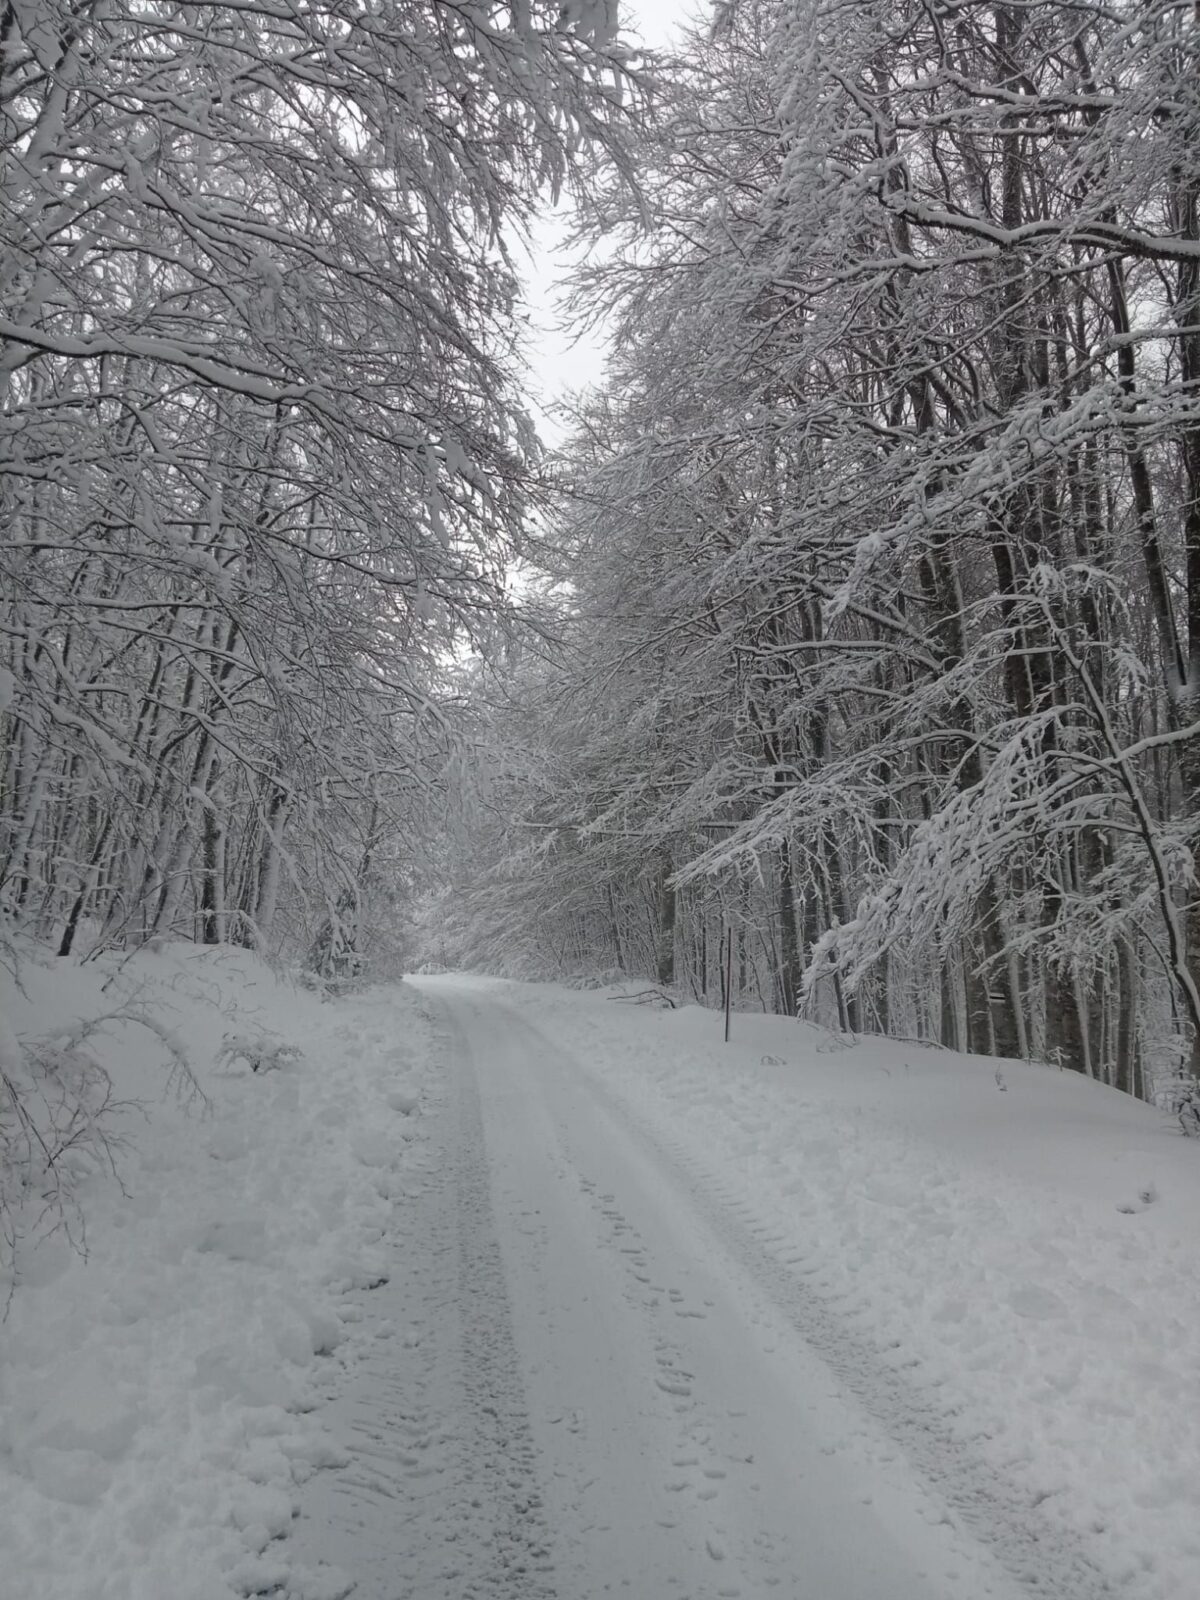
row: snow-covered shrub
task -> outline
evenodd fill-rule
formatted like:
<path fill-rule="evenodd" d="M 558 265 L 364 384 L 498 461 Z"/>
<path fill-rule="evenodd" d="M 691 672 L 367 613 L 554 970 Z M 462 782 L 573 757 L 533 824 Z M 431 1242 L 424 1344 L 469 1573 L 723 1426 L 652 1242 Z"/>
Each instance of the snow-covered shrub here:
<path fill-rule="evenodd" d="M 265 1032 L 257 1031 L 250 1033 L 226 1034 L 214 1060 L 217 1067 L 232 1068 L 239 1062 L 244 1062 L 254 1074 L 288 1067 L 303 1059 L 303 1054 L 297 1046 Z"/>
<path fill-rule="evenodd" d="M 569 974 L 560 980 L 570 987 L 579 990 L 597 990 L 609 987 L 626 981 L 626 975 L 616 968 L 581 971 Z"/>
<path fill-rule="evenodd" d="M 187 1099 L 201 1096 L 182 1047 L 168 1029 L 136 1007 L 125 1007 L 41 1037 L 21 1040 L 0 1021 L 0 1256 L 11 1258 L 22 1238 L 38 1238 L 62 1228 L 76 1249 L 86 1249 L 85 1221 L 78 1197 L 81 1181 L 99 1170 L 117 1176 L 116 1159 L 125 1142 L 119 1127 L 121 1117 L 136 1105 L 116 1098 L 110 1076 L 88 1044 L 102 1031 L 130 1024 L 150 1030 L 164 1046 L 172 1067 L 167 1081 Z"/>

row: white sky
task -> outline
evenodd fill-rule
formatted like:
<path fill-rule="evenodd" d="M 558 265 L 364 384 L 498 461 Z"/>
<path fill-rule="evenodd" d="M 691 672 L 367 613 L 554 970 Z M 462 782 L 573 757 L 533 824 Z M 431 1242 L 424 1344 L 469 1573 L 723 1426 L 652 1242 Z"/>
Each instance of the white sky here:
<path fill-rule="evenodd" d="M 526 281 L 528 306 L 532 319 L 529 342 L 531 392 L 527 397 L 547 443 L 556 443 L 563 431 L 551 414 L 554 403 L 568 393 L 597 384 L 603 373 L 604 332 L 598 329 L 585 334 L 563 327 L 555 302 L 565 280 L 567 265 L 562 249 L 563 213 L 548 212 L 534 232 Z M 694 20 L 708 9 L 708 0 L 621 0 L 622 28 L 652 48 L 669 49 L 681 24 Z"/>

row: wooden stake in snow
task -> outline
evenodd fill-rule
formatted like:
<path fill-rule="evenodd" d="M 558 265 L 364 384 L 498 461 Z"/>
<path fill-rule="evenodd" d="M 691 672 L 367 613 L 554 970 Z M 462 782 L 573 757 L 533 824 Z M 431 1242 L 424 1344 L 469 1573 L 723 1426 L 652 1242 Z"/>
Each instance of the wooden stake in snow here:
<path fill-rule="evenodd" d="M 733 930 L 731 924 L 726 928 L 725 945 L 725 981 L 724 986 L 725 996 L 724 1041 L 728 1044 L 730 1036 L 730 1026 L 732 987 L 732 962 Z"/>

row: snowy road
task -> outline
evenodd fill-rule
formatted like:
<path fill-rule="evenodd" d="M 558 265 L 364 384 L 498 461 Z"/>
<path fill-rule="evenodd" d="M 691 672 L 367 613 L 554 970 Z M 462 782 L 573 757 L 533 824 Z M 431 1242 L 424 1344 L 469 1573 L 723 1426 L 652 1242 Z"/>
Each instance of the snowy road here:
<path fill-rule="evenodd" d="M 956 1508 L 913 1465 L 914 1451 L 872 1415 L 804 1336 L 796 1305 L 802 1281 L 784 1282 L 787 1242 L 768 1237 L 632 1117 L 595 1074 L 484 985 L 446 979 L 423 982 L 443 1035 L 447 1070 L 421 1179 L 408 1200 L 394 1281 L 364 1299 L 365 1314 L 380 1324 L 374 1354 L 333 1398 L 330 1416 L 352 1463 L 312 1485 L 296 1538 L 355 1577 L 362 1600 L 586 1600 L 608 1594 L 663 1600 L 781 1595 L 798 1600 L 1010 1600 L 1020 1595 L 1093 1596 L 1103 1592 L 1066 1552 L 1043 1549 L 1032 1566 L 1020 1538 L 981 1489 L 973 1521 L 960 1514 L 975 1490 L 962 1462 L 944 1462 L 946 1483 L 959 1474 Z M 995 1511 L 995 1538 L 975 1538 Z"/>

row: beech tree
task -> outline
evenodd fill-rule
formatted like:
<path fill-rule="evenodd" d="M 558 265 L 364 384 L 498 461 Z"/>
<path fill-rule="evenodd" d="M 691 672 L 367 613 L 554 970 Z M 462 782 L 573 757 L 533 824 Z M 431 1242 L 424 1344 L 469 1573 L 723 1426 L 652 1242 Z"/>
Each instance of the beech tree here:
<path fill-rule="evenodd" d="M 610 248 L 583 277 L 582 294 L 617 320 L 610 381 L 568 454 L 559 540 L 578 578 L 572 651 L 560 666 L 594 708 L 574 721 L 574 772 L 594 764 L 605 694 L 619 681 L 626 772 L 653 773 L 670 750 L 671 784 L 626 783 L 617 841 L 592 823 L 570 765 L 558 793 L 556 820 L 586 854 L 598 897 L 644 852 L 634 879 L 647 894 L 669 838 L 671 942 L 680 954 L 713 948 L 716 920 L 732 921 L 767 973 L 738 967 L 752 1002 L 1002 1055 L 1044 1055 L 1142 1094 L 1195 1052 L 1200 1029 L 1196 657 L 1197 531 L 1197 25 L 1192 7 L 1165 0 L 1131 6 L 963 0 L 740 0 L 688 45 L 659 120 L 638 148 L 649 202 L 635 211 L 614 183 L 598 210 Z M 689 953 L 696 992 L 712 986 Z"/>
<path fill-rule="evenodd" d="M 107 942 L 163 932 L 312 946 L 319 965 L 353 968 L 369 889 L 402 871 L 446 737 L 435 671 L 456 636 L 479 639 L 506 608 L 501 568 L 520 542 L 538 451 L 515 391 L 514 280 L 505 243 L 536 199 L 581 174 L 593 148 L 621 166 L 620 131 L 641 91 L 609 4 L 330 0 L 312 5 L 67 4 L 65 0 L 14 0 L 0 9 L 0 340 L 0 574 L 5 700 L 0 772 L 0 903 L 71 952 L 83 927 Z"/>

